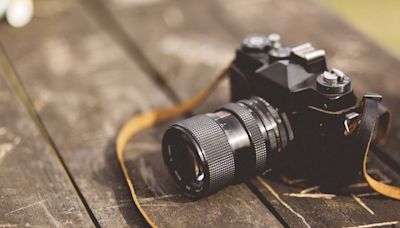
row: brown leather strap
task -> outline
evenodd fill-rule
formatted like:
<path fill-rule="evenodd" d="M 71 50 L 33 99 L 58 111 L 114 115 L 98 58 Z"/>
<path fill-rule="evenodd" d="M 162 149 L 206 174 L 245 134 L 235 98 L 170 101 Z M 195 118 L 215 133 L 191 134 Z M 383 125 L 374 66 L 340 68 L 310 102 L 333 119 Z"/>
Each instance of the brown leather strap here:
<path fill-rule="evenodd" d="M 126 145 L 130 139 L 145 129 L 155 126 L 156 124 L 176 118 L 195 108 L 211 94 L 217 86 L 227 74 L 227 69 L 225 69 L 206 89 L 199 94 L 188 101 L 169 108 L 157 111 L 152 111 L 134 116 L 123 125 L 117 136 L 116 143 L 116 154 L 125 178 L 129 187 L 133 201 L 148 224 L 152 227 L 156 227 L 156 224 L 150 218 L 140 204 L 135 192 L 134 186 L 124 161 L 124 150 Z M 358 151 L 365 151 L 364 162 L 364 176 L 371 187 L 376 191 L 391 198 L 400 199 L 400 188 L 395 186 L 388 185 L 375 180 L 366 172 L 366 162 L 370 145 L 373 137 L 375 126 L 378 121 L 383 124 L 378 126 L 377 140 L 383 140 L 389 125 L 390 115 L 380 104 L 378 100 L 366 97 L 364 101 L 364 111 L 361 119 L 358 123 L 357 139 L 355 144 Z"/>
<path fill-rule="evenodd" d="M 150 218 L 140 204 L 135 192 L 134 186 L 124 161 L 124 153 L 126 145 L 130 139 L 142 131 L 163 122 L 171 120 L 179 117 L 187 112 L 191 111 L 204 101 L 215 89 L 227 74 L 228 68 L 227 68 L 203 91 L 194 97 L 187 101 L 169 108 L 164 108 L 166 109 L 152 111 L 134 116 L 123 125 L 116 138 L 116 151 L 117 157 L 127 183 L 130 190 L 131 196 L 136 206 L 150 227 L 154 227 L 158 227 Z"/>
<path fill-rule="evenodd" d="M 389 128 L 391 115 L 380 103 L 380 98 L 376 96 L 365 95 L 363 100 L 362 107 L 363 107 L 363 111 L 356 134 L 354 143 L 356 151 L 364 152 L 363 169 L 363 173 L 366 180 L 372 189 L 381 194 L 391 198 L 400 200 L 400 187 L 387 184 L 378 181 L 368 174 L 367 169 L 367 161 L 369 149 L 372 142 L 379 144 L 383 144 L 385 139 L 386 134 Z"/>

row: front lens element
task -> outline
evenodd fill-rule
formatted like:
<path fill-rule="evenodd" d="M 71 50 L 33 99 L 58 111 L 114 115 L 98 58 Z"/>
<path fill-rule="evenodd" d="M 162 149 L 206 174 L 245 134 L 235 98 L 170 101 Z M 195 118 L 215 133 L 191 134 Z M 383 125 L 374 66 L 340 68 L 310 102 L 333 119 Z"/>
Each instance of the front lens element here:
<path fill-rule="evenodd" d="M 182 189 L 186 195 L 193 198 L 197 198 L 212 191 L 220 188 L 228 184 L 234 177 L 234 160 L 232 150 L 224 132 L 218 124 L 211 117 L 204 115 L 199 115 L 179 122 L 171 126 L 164 135 L 163 142 L 163 154 L 164 160 L 175 180 Z M 181 159 L 182 153 L 190 153 L 195 154 L 202 172 L 200 176 L 190 175 L 193 171 L 195 166 L 183 164 L 187 160 Z M 175 148 L 191 148 L 191 150 L 182 150 L 179 153 Z M 202 178 L 201 182 L 195 180 L 199 177 Z M 184 176 L 190 179 L 183 179 Z M 192 150 L 197 153 L 191 153 Z"/>

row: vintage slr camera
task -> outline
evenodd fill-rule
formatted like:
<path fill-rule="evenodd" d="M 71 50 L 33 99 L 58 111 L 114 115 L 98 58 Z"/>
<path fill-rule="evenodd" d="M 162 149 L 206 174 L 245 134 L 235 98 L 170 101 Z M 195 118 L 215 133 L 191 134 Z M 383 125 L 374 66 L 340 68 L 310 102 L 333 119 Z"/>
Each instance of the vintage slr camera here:
<path fill-rule="evenodd" d="M 324 50 L 315 49 L 309 42 L 292 48 L 282 44 L 278 33 L 267 36 L 250 36 L 244 39 L 229 70 L 232 102 L 224 105 L 214 113 L 194 116 L 176 123 L 169 127 L 163 138 L 163 158 L 171 174 L 187 196 L 197 198 L 211 193 L 229 184 L 242 181 L 271 170 L 275 173 L 285 172 L 300 175 L 305 175 L 312 180 L 317 180 L 324 186 L 333 187 L 346 183 L 354 177 L 361 168 L 363 153 L 352 151 L 353 138 L 345 133 L 350 133 L 349 124 L 359 116 L 360 111 L 357 105 L 357 99 L 352 89 L 350 78 L 338 69 L 327 69 Z"/>

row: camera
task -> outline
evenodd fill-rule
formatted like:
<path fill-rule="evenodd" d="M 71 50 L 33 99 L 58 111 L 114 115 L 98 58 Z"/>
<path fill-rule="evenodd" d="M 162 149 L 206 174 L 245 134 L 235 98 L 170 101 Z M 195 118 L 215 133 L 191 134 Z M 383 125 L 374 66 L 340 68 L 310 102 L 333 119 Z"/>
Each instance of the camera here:
<path fill-rule="evenodd" d="M 351 78 L 338 69 L 328 69 L 324 50 L 314 48 L 310 43 L 292 47 L 281 43 L 279 34 L 272 34 L 268 36 L 256 35 L 246 37 L 237 51 L 235 58 L 229 67 L 229 77 L 231 89 L 231 101 L 212 113 L 194 116 L 171 125 L 164 134 L 162 145 L 163 159 L 174 179 L 188 197 L 197 198 L 210 194 L 230 184 L 245 181 L 254 176 L 272 171 L 272 173 L 292 172 L 316 180 L 329 187 L 340 186 L 355 178 L 361 168 L 364 151 L 355 151 L 355 137 L 352 133 L 357 126 L 363 111 L 352 88 Z"/>

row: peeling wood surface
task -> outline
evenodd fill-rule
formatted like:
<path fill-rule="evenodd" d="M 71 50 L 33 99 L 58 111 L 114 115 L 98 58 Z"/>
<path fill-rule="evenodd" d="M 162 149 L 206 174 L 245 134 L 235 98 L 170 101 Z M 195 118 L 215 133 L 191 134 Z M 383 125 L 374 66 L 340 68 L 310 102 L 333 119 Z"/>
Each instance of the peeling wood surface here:
<path fill-rule="evenodd" d="M 34 106 L 78 186 L 96 220 L 102 227 L 143 226 L 143 220 L 132 202 L 114 153 L 114 138 L 118 129 L 127 118 L 136 113 L 173 104 L 187 99 L 205 87 L 218 72 L 229 63 L 241 39 L 248 33 L 280 33 L 285 41 L 291 44 L 309 42 L 327 51 L 329 67 L 338 67 L 352 76 L 357 92 L 375 91 L 384 95 L 386 104 L 396 117 L 400 115 L 398 81 L 399 61 L 340 21 L 320 6 L 308 0 L 292 1 L 261 0 L 250 3 L 246 0 L 210 0 L 200 1 L 190 0 L 114 1 L 98 0 L 70 1 L 40 0 L 37 4 L 37 18 L 27 27 L 17 30 L 0 23 L 0 41 L 6 48 Z M 400 219 L 400 203 L 374 194 L 361 180 L 340 192 L 324 192 L 318 188 L 318 184 L 287 177 L 259 177 L 248 183 L 231 186 L 205 199 L 191 201 L 182 196 L 174 184 L 161 160 L 160 143 L 165 125 L 144 132 L 128 146 L 126 160 L 142 206 L 156 223 L 164 227 L 210 226 L 261 227 L 321 227 L 328 226 L 347 227 L 396 226 Z M 394 119 L 387 149 L 380 149 L 370 158 L 371 171 L 384 180 L 399 183 L 400 146 L 398 117 Z M 229 83 L 224 83 L 195 113 L 209 112 L 229 100 Z M 7 200 L 16 212 L 46 204 L 43 197 L 22 205 Z M 90 220 L 83 209 L 82 218 L 71 217 L 68 221 L 75 226 L 90 226 Z M 23 222 L 36 215 L 36 209 L 14 219 Z M 64 183 L 53 187 L 56 193 L 72 186 Z M 58 198 L 61 202 L 82 204 L 65 198 Z M 58 225 L 49 220 L 39 220 L 48 226 Z M 15 220 L 5 220 L 4 226 L 12 226 Z M 0 148 L 0 157 L 10 147 Z M 12 197 L 14 193 L 5 192 L 4 197 Z M 13 116 L 16 121 L 23 117 Z"/>

